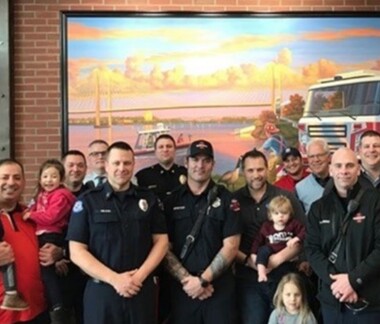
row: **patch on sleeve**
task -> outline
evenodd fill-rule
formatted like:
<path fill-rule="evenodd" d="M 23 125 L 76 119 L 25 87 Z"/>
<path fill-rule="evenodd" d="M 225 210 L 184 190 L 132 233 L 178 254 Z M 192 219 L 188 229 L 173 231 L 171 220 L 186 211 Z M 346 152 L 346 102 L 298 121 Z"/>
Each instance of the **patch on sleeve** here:
<path fill-rule="evenodd" d="M 234 199 L 232 199 L 230 205 L 230 209 L 235 212 L 240 211 L 240 202 L 239 204 L 238 200 Z"/>
<path fill-rule="evenodd" d="M 76 213 L 78 213 L 82 211 L 83 209 L 83 203 L 82 201 L 78 201 L 74 204 L 73 208 L 73 212 Z"/>

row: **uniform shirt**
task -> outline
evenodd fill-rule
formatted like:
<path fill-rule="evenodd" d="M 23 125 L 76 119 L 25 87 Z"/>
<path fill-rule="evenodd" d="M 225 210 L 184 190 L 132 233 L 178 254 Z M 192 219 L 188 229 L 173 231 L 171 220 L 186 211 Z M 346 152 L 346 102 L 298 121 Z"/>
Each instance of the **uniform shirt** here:
<path fill-rule="evenodd" d="M 90 186 L 87 182 L 86 184 L 82 184 L 81 188 L 77 191 L 75 192 L 71 191 L 72 193 L 75 197 L 79 197 L 82 194 L 88 190 L 93 188 L 93 186 Z"/>
<path fill-rule="evenodd" d="M 7 324 L 19 322 L 30 321 L 46 309 L 46 303 L 44 294 L 45 290 L 41 279 L 39 259 L 39 250 L 37 238 L 35 234 L 35 226 L 31 221 L 22 221 L 22 213 L 25 208 L 18 205 L 13 212 L 0 211 L 0 224 L 4 230 L 4 237 L 1 239 L 11 245 L 15 258 L 15 272 L 17 285 L 17 289 L 30 306 L 27 310 L 21 311 L 13 311 L 0 309 L 0 324 Z M 2 303 L 4 296 L 3 276 L 0 276 L 0 304 Z"/>
<path fill-rule="evenodd" d="M 171 192 L 174 189 L 185 182 L 187 173 L 187 169 L 185 167 L 174 164 L 168 171 L 159 164 L 154 165 L 149 167 L 141 170 L 137 172 L 135 176 L 137 180 L 138 185 L 152 190 L 163 201 Z"/>
<path fill-rule="evenodd" d="M 223 240 L 228 237 L 241 233 L 241 224 L 238 209 L 238 205 L 233 201 L 231 193 L 223 187 L 219 187 L 219 192 L 209 212 L 205 217 L 197 238 L 183 264 L 184 266 L 191 274 L 196 275 L 205 270 L 212 261 L 223 245 Z M 190 233 L 198 216 L 199 209 L 206 204 L 208 191 L 215 184 L 211 182 L 209 186 L 200 196 L 195 196 L 191 191 L 187 185 L 183 185 L 176 189 L 167 199 L 165 203 L 165 213 L 167 217 L 169 239 L 172 244 L 174 254 L 179 257 L 187 235 Z"/>
<path fill-rule="evenodd" d="M 359 178 L 359 182 L 363 188 L 374 188 L 379 189 L 380 187 L 380 178 L 374 179 L 362 168 Z"/>
<path fill-rule="evenodd" d="M 108 182 L 102 185 L 84 193 L 78 200 L 74 206 L 70 220 L 67 237 L 68 240 L 79 242 L 87 245 L 90 253 L 102 263 L 117 272 L 127 271 L 140 267 L 150 252 L 153 245 L 152 234 L 166 234 L 166 226 L 164 217 L 154 194 L 148 190 L 139 188 L 131 184 L 130 188 L 126 191 L 115 193 Z"/>
<path fill-rule="evenodd" d="M 239 250 L 248 255 L 251 253 L 251 249 L 254 238 L 258 235 L 261 226 L 268 218 L 268 214 L 267 207 L 271 199 L 279 195 L 283 195 L 290 199 L 294 212 L 294 217 L 299 220 L 305 225 L 305 215 L 302 206 L 296 198 L 295 195 L 288 191 L 267 183 L 266 191 L 259 202 L 255 201 L 252 197 L 247 186 L 242 187 L 234 193 L 234 197 L 239 201 L 240 206 L 243 229 L 240 246 Z M 257 281 L 257 279 L 253 273 L 257 274 L 257 272 L 241 264 L 236 264 L 236 274 L 239 276 Z"/>

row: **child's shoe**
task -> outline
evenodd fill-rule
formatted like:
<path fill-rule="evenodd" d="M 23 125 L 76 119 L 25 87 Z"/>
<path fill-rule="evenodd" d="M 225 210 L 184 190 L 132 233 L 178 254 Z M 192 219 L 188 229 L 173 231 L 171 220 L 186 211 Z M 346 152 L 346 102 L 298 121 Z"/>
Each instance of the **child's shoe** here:
<path fill-rule="evenodd" d="M 0 308 L 3 309 L 16 311 L 20 311 L 28 309 L 29 307 L 28 303 L 20 296 L 18 292 L 6 292 L 4 296 L 4 299 L 2 305 L 0 305 Z"/>

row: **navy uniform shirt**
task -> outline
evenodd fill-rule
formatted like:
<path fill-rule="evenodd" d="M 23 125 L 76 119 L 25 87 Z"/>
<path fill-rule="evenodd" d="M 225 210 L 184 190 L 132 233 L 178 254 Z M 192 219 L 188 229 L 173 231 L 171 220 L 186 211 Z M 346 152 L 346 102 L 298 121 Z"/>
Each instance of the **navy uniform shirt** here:
<path fill-rule="evenodd" d="M 168 170 L 164 169 L 160 164 L 157 164 L 141 170 L 137 172 L 135 176 L 137 180 L 138 185 L 152 190 L 163 201 L 171 192 L 174 189 L 186 181 L 187 170 L 185 167 L 175 164 Z"/>
<path fill-rule="evenodd" d="M 232 195 L 228 190 L 219 185 L 219 191 L 217 197 L 211 206 L 209 214 L 204 218 L 202 226 L 197 238 L 193 246 L 183 264 L 186 269 L 194 275 L 201 273 L 207 268 L 223 245 L 223 240 L 228 237 L 235 235 L 240 234 L 241 230 L 240 218 L 238 204 L 232 199 Z M 207 199 L 208 192 L 215 183 L 210 183 L 209 187 L 200 196 L 195 196 L 186 184 L 179 187 L 169 196 L 165 202 L 165 214 L 167 218 L 169 239 L 172 244 L 172 249 L 178 259 L 185 241 L 186 237 L 191 231 L 199 213 L 199 207 L 204 206 Z"/>
<path fill-rule="evenodd" d="M 117 272 L 122 272 L 138 268 L 145 260 L 152 248 L 152 234 L 161 234 L 166 233 L 165 219 L 154 194 L 148 190 L 139 188 L 131 184 L 130 188 L 126 191 L 120 192 L 114 192 L 110 184 L 106 183 L 102 185 L 84 193 L 74 205 L 68 228 L 67 240 L 79 242 L 87 245 L 89 251 L 94 257 L 107 266 Z"/>
<path fill-rule="evenodd" d="M 242 222 L 243 226 L 243 231 L 239 250 L 246 254 L 251 254 L 251 249 L 254 238 L 258 235 L 261 226 L 268 218 L 268 214 L 267 207 L 271 199 L 279 195 L 284 195 L 290 200 L 294 211 L 294 217 L 301 221 L 304 224 L 306 224 L 305 214 L 301 205 L 293 193 L 275 186 L 267 183 L 267 188 L 260 202 L 256 202 L 252 197 L 247 186 L 242 187 L 234 193 L 234 197 L 239 201 L 240 205 Z M 252 278 L 252 272 L 257 272 L 240 264 L 236 264 L 236 273 L 238 276 L 242 276 L 246 278 Z M 257 280 L 254 277 L 253 280 Z"/>

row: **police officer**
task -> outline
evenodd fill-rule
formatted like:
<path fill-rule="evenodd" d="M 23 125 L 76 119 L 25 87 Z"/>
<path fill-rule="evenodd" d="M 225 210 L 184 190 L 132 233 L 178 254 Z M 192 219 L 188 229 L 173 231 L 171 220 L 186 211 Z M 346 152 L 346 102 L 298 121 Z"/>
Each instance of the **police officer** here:
<path fill-rule="evenodd" d="M 115 142 L 107 149 L 106 160 L 107 182 L 83 194 L 74 205 L 67 236 L 70 245 L 71 259 L 75 263 L 92 278 L 87 282 L 84 298 L 84 323 L 89 324 L 105 323 L 116 324 L 142 323 L 151 324 L 156 322 L 155 315 L 155 300 L 152 273 L 167 252 L 168 242 L 164 217 L 159 208 L 154 194 L 147 190 L 135 187 L 130 181 L 132 176 L 135 161 L 132 148 L 126 142 Z"/>
<path fill-rule="evenodd" d="M 172 248 L 165 258 L 165 262 L 168 270 L 173 277 L 172 288 L 172 324 L 206 324 L 211 323 L 226 324 L 233 323 L 235 314 L 234 299 L 234 281 L 231 268 L 231 264 L 237 254 L 240 238 L 240 222 L 237 202 L 232 200 L 232 195 L 228 190 L 215 184 L 211 178 L 214 162 L 213 148 L 210 143 L 204 140 L 193 141 L 189 148 L 186 160 L 187 171 L 187 182 L 172 192 L 165 202 L 165 213 L 167 217 L 169 236 Z M 198 225 L 198 230 L 194 230 Z"/>
<path fill-rule="evenodd" d="M 158 163 L 137 172 L 135 176 L 137 180 L 138 185 L 153 190 L 161 200 L 164 200 L 169 193 L 175 188 L 186 181 L 186 175 L 187 171 L 185 167 L 175 164 L 176 144 L 172 136 L 168 134 L 162 134 L 156 138 L 154 145 L 155 153 Z"/>

